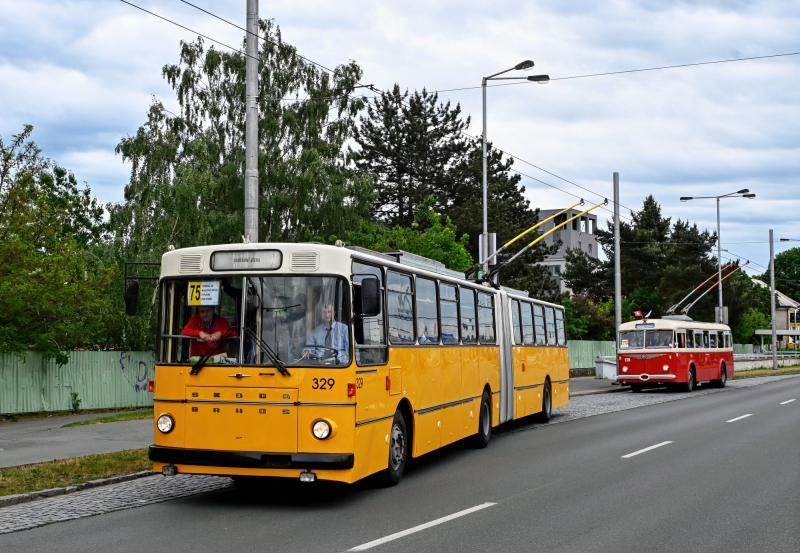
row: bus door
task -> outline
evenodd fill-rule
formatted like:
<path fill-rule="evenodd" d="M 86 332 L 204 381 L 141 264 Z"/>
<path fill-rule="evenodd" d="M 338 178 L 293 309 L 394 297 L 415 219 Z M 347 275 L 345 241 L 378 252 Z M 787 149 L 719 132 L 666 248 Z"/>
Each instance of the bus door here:
<path fill-rule="evenodd" d="M 500 393 L 500 423 L 505 422 L 514 418 L 514 401 L 515 397 L 514 386 L 514 377 L 511 341 L 513 334 L 511 323 L 510 301 L 507 295 L 501 291 L 499 298 L 499 304 L 500 332 L 497 338 L 500 346 L 500 366 L 501 386 Z"/>

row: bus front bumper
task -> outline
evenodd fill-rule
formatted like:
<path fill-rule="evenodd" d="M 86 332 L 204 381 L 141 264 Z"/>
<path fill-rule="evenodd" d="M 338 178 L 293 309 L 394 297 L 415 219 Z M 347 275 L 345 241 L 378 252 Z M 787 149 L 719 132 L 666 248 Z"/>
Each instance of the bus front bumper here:
<path fill-rule="evenodd" d="M 149 450 L 149 460 L 159 463 L 204 466 L 247 468 L 281 468 L 304 469 L 351 469 L 354 465 L 354 454 L 342 454 L 298 453 L 293 454 L 279 453 L 183 449 L 150 445 Z"/>
<path fill-rule="evenodd" d="M 676 378 L 676 375 L 670 374 L 648 374 L 637 374 L 629 375 L 625 374 L 621 375 L 617 375 L 616 380 L 622 382 L 637 382 L 660 381 L 672 380 Z"/>

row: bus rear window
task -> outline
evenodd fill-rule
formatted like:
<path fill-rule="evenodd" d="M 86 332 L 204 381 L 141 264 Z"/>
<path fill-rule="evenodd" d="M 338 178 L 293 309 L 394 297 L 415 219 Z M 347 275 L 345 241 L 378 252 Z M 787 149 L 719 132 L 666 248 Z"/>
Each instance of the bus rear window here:
<path fill-rule="evenodd" d="M 630 331 L 623 331 L 619 333 L 619 350 L 632 349 L 640 349 L 644 347 L 644 337 L 645 331 L 641 330 L 634 330 Z"/>

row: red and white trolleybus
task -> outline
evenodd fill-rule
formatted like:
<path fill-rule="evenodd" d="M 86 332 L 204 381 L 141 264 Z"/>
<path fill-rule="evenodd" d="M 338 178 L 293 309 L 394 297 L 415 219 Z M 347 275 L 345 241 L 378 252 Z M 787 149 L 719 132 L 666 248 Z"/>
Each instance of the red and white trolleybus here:
<path fill-rule="evenodd" d="M 683 316 L 658 319 L 638 320 L 620 325 L 617 344 L 617 380 L 622 384 L 630 384 L 633 392 L 639 392 L 645 387 L 650 387 L 655 384 L 665 384 L 690 393 L 699 382 L 709 382 L 717 387 L 724 387 L 728 378 L 732 376 L 734 371 L 733 349 L 730 329 L 727 325 L 697 322 Z"/>

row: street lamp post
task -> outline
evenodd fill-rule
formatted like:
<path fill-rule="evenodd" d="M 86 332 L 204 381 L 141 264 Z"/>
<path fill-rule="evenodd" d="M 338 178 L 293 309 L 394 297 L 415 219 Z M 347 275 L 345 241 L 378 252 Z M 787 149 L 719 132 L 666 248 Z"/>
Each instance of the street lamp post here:
<path fill-rule="evenodd" d="M 486 98 L 487 82 L 490 80 L 526 80 L 543 84 L 549 82 L 549 75 L 537 75 L 525 77 L 500 77 L 498 76 L 514 70 L 530 70 L 534 65 L 533 60 L 526 60 L 511 68 L 494 74 L 487 77 L 482 78 L 482 105 L 483 121 L 482 144 L 482 202 L 483 206 L 482 215 L 482 236 L 480 246 L 479 257 L 485 273 L 488 269 L 488 262 L 486 261 L 489 255 L 488 248 L 489 239 L 488 230 L 487 153 L 487 103 Z"/>
<path fill-rule="evenodd" d="M 747 189 L 743 189 L 738 191 L 719 196 L 699 197 L 681 197 L 679 201 L 684 202 L 699 199 L 715 199 L 717 206 L 717 232 L 718 254 L 718 296 L 719 310 L 715 319 L 717 323 L 723 322 L 723 307 L 722 284 L 721 245 L 720 212 L 720 199 L 738 197 L 750 199 L 754 199 L 756 195 L 752 193 Z"/>

